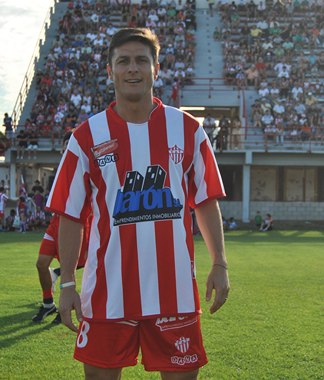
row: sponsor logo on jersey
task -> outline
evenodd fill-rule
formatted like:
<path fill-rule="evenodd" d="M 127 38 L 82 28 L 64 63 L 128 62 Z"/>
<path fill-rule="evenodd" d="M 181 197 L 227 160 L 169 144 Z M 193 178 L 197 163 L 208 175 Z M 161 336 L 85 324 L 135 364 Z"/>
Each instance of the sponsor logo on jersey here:
<path fill-rule="evenodd" d="M 177 356 L 172 356 L 171 359 L 171 363 L 174 364 L 182 366 L 186 364 L 194 363 L 198 361 L 198 357 L 197 354 L 192 354 L 194 355 L 187 355 L 183 357 Z"/>
<path fill-rule="evenodd" d="M 189 338 L 182 337 L 175 341 L 175 346 L 179 352 L 180 351 L 182 353 L 186 353 L 188 351 L 189 347 L 190 338 Z"/>
<path fill-rule="evenodd" d="M 118 140 L 116 139 L 112 139 L 114 140 L 111 140 L 98 144 L 91 148 L 91 150 L 95 158 L 96 159 L 105 155 L 107 155 L 115 151 L 118 147 Z"/>
<path fill-rule="evenodd" d="M 101 157 L 97 159 L 96 160 L 100 168 L 110 163 L 114 163 L 114 162 L 118 161 L 119 157 L 118 154 L 109 154 L 102 157 Z"/>
<path fill-rule="evenodd" d="M 170 188 L 164 186 L 166 172 L 160 165 L 154 165 L 147 168 L 145 177 L 136 171 L 127 172 L 122 190 L 118 190 L 113 211 L 114 225 L 118 225 L 150 221 L 177 219 L 181 218 L 180 212 L 183 207 L 178 199 L 174 198 Z"/>
<path fill-rule="evenodd" d="M 184 151 L 176 145 L 172 146 L 174 147 L 169 148 L 169 155 L 170 157 L 175 163 L 176 164 L 180 163 L 183 159 L 184 155 Z"/>
<path fill-rule="evenodd" d="M 176 329 L 191 325 L 197 322 L 198 318 L 197 316 L 192 317 L 186 316 L 179 316 L 177 317 L 161 317 L 156 319 L 155 325 L 160 328 L 161 331 L 169 330 L 172 329 Z"/>

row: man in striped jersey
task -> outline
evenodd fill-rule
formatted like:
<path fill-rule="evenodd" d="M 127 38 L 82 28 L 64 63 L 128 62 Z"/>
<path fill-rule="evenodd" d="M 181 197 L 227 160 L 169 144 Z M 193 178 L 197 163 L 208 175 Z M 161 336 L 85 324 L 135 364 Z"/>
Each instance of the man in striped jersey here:
<path fill-rule="evenodd" d="M 85 379 L 120 379 L 123 367 L 135 365 L 141 347 L 142 363 L 147 371 L 160 371 L 163 380 L 197 379 L 199 368 L 207 363 L 200 330 L 200 304 L 195 272 L 194 249 L 190 208 L 195 209 L 197 220 L 211 257 L 211 268 L 207 281 L 206 299 L 210 300 L 214 291 L 214 300 L 209 312 L 213 313 L 225 303 L 229 289 L 221 216 L 217 199 L 226 195 L 209 140 L 203 129 L 192 116 L 175 108 L 164 105 L 159 99 L 153 97 L 153 82 L 157 78 L 159 67 L 158 59 L 159 45 L 157 37 L 147 29 L 126 28 L 119 31 L 111 38 L 107 68 L 110 79 L 114 82 L 116 99 L 106 110 L 93 116 L 78 127 L 71 138 L 60 164 L 47 204 L 48 209 L 60 215 L 59 246 L 61 260 L 60 311 L 63 323 L 72 330 L 78 332 L 74 357 L 84 363 Z M 75 273 L 84 221 L 90 209 L 93 213 L 87 261 L 83 276 L 81 296 L 76 292 Z M 79 329 L 72 323 L 71 312 L 74 308 L 80 324 Z"/>

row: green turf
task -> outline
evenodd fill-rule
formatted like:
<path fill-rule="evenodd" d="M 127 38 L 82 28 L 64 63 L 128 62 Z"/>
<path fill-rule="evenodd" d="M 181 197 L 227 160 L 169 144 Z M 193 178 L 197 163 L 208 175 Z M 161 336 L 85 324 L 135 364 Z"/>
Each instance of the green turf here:
<path fill-rule="evenodd" d="M 205 281 L 209 268 L 209 258 L 201 239 L 196 238 L 197 262 L 197 275 L 201 290 L 203 314 L 202 323 L 206 349 L 210 362 L 200 371 L 200 379 L 249 379 L 253 380 L 270 379 L 324 379 L 323 303 L 324 297 L 324 233 L 319 231 L 273 231 L 269 233 L 262 233 L 247 231 L 226 232 L 226 247 L 230 270 L 231 290 L 229 299 L 223 309 L 213 316 L 208 313 L 208 305 L 204 302 Z M 44 323 L 33 325 L 30 319 L 40 306 L 41 296 L 35 265 L 41 234 L 37 233 L 0 233 L 0 242 L 0 379 L 6 380 L 17 379 L 50 379 L 71 380 L 83 378 L 82 365 L 72 359 L 75 335 L 62 326 L 51 326 L 52 315 Z M 146 373 L 138 366 L 124 370 L 124 380 L 159 379 L 158 374 Z"/>

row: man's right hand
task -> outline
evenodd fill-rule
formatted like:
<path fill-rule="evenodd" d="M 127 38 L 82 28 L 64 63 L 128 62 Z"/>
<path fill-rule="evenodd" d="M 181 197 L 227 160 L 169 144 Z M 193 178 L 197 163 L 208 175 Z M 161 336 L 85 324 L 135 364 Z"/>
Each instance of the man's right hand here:
<path fill-rule="evenodd" d="M 72 321 L 72 310 L 75 310 L 76 317 L 79 322 L 83 321 L 82 320 L 81 302 L 80 297 L 75 288 L 76 287 L 69 287 L 61 289 L 59 304 L 59 310 L 63 324 L 73 331 L 78 333 L 78 328 Z"/>

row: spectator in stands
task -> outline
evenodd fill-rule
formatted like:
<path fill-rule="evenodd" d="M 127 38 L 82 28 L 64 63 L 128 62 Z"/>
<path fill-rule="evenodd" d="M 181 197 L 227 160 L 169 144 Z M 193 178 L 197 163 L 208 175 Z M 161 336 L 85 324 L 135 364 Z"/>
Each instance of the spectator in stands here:
<path fill-rule="evenodd" d="M 252 25 L 250 32 L 250 34 L 252 38 L 252 43 L 254 43 L 258 41 L 261 37 L 262 35 L 262 31 L 261 29 L 257 27 L 257 25 L 253 24 L 255 25 Z"/>
<path fill-rule="evenodd" d="M 228 149 L 227 148 L 228 138 L 230 126 L 229 120 L 224 116 L 226 115 L 222 115 L 219 121 L 219 131 L 216 138 L 216 147 L 221 151 Z"/>
<path fill-rule="evenodd" d="M 242 130 L 242 125 L 239 117 L 237 117 L 232 121 L 231 125 L 230 144 L 230 148 L 233 149 L 240 149 L 241 147 L 241 140 L 243 131 Z"/>
<path fill-rule="evenodd" d="M 292 95 L 295 100 L 301 99 L 304 92 L 303 88 L 302 83 L 303 82 L 299 81 L 295 83 L 291 91 Z"/>
<path fill-rule="evenodd" d="M 174 78 L 172 86 L 171 93 L 168 100 L 169 102 L 172 101 L 172 105 L 175 107 L 179 107 L 180 105 L 180 84 L 178 78 Z"/>
<path fill-rule="evenodd" d="M 267 109 L 261 119 L 261 121 L 264 129 L 265 128 L 271 126 L 272 126 L 274 122 L 274 118 L 272 114 L 271 113 L 270 109 Z"/>
<path fill-rule="evenodd" d="M 266 9 L 266 4 L 265 2 L 261 0 L 257 5 L 257 7 L 258 17 L 260 18 L 264 17 Z"/>
<path fill-rule="evenodd" d="M 314 96 L 312 92 L 308 92 L 305 98 L 305 102 L 306 108 L 308 113 L 312 114 L 317 113 L 319 112 L 318 101 L 318 99 Z"/>
<path fill-rule="evenodd" d="M 5 113 L 4 115 L 3 124 L 4 128 L 5 126 L 5 135 L 9 142 L 10 146 L 14 144 L 14 132 L 12 122 L 12 118 L 7 114 L 9 113 Z"/>
<path fill-rule="evenodd" d="M 76 108 L 79 108 L 81 104 L 82 100 L 82 96 L 81 95 L 77 89 L 74 89 L 72 94 L 70 98 L 70 100 Z"/>
<path fill-rule="evenodd" d="M 294 109 L 298 116 L 300 116 L 304 117 L 304 116 L 306 113 L 306 106 L 302 99 L 301 99 L 295 103 Z"/>
<path fill-rule="evenodd" d="M 276 129 L 275 134 L 276 140 L 276 144 L 283 145 L 284 143 L 284 139 L 285 131 L 284 124 L 283 122 L 280 122 L 276 123 Z"/>
<path fill-rule="evenodd" d="M 282 70 L 278 71 L 278 78 L 289 78 L 290 76 L 290 74 L 286 65 L 285 64 L 282 68 Z"/>
<path fill-rule="evenodd" d="M 256 61 L 255 66 L 259 73 L 260 79 L 260 81 L 265 80 L 267 76 L 267 70 L 268 64 L 264 62 L 264 60 L 261 55 L 259 58 L 258 56 L 257 63 Z"/>
<path fill-rule="evenodd" d="M 34 183 L 33 187 L 32 188 L 32 192 L 35 194 L 37 191 L 42 194 L 44 193 L 44 189 L 41 185 L 39 180 L 35 180 Z"/>
<path fill-rule="evenodd" d="M 217 130 L 216 129 L 217 125 L 216 124 L 216 120 L 212 117 L 210 113 L 208 113 L 204 119 L 202 125 L 213 147 L 216 135 Z"/>
<path fill-rule="evenodd" d="M 260 76 L 259 72 L 256 68 L 255 64 L 252 64 L 245 72 L 246 75 L 247 85 L 254 86 L 257 88 L 259 85 Z"/>
<path fill-rule="evenodd" d="M 279 86 L 280 94 L 279 92 L 280 97 L 285 98 L 287 98 L 289 94 L 290 90 L 290 82 L 288 78 L 283 78 L 285 77 L 281 78 L 280 78 L 279 82 Z"/>
<path fill-rule="evenodd" d="M 285 54 L 285 50 L 284 47 L 279 44 L 276 44 L 273 51 L 274 55 L 274 56 L 277 61 L 282 59 L 282 56 L 283 58 Z"/>
<path fill-rule="evenodd" d="M 17 145 L 17 159 L 23 159 L 25 151 L 28 145 L 28 136 L 24 129 L 21 129 L 16 137 Z"/>
<path fill-rule="evenodd" d="M 159 76 L 154 80 L 153 88 L 154 96 L 159 97 L 157 98 L 162 98 L 164 90 L 164 87 L 165 85 L 162 79 L 159 74 Z"/>
<path fill-rule="evenodd" d="M 209 12 L 209 14 L 212 18 L 213 16 L 214 0 L 207 0 L 208 4 Z"/>
<path fill-rule="evenodd" d="M 28 158 L 30 161 L 32 153 L 33 155 L 33 159 L 35 159 L 37 158 L 37 154 L 36 153 L 38 149 L 38 135 L 36 131 L 37 130 L 31 130 L 28 137 L 28 147 L 27 145 Z"/>
<path fill-rule="evenodd" d="M 285 107 L 283 102 L 279 99 L 276 101 L 275 102 L 273 108 L 273 112 L 275 116 L 283 115 L 285 112 Z"/>
<path fill-rule="evenodd" d="M 266 82 L 262 82 L 260 85 L 260 87 L 258 91 L 258 95 L 262 98 L 266 98 L 270 93 L 270 91 L 268 87 L 268 83 Z"/>

